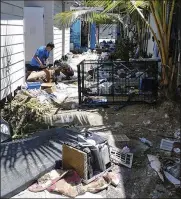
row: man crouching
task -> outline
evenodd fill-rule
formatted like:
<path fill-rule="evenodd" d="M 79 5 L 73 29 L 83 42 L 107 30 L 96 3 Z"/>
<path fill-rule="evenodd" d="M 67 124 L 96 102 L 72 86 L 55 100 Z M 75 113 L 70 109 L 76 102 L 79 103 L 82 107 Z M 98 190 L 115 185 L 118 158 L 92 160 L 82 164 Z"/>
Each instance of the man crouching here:
<path fill-rule="evenodd" d="M 49 43 L 45 46 L 42 46 L 38 48 L 29 65 L 26 66 L 28 79 L 31 72 L 35 71 L 37 72 L 44 71 L 44 72 L 46 75 L 46 82 L 50 82 L 51 78 L 51 76 L 50 72 L 47 68 L 46 64 L 46 60 L 48 59 L 50 53 L 54 48 L 55 47 L 53 43 Z"/>
<path fill-rule="evenodd" d="M 73 75 L 74 77 L 74 72 L 72 68 L 69 64 L 66 63 L 61 60 L 56 60 L 54 63 L 54 66 L 57 68 L 59 68 L 60 72 L 65 76 L 61 79 L 69 80 Z"/>
<path fill-rule="evenodd" d="M 63 63 L 59 60 L 56 60 L 54 63 L 54 67 L 52 67 L 48 69 L 46 69 L 46 71 L 48 71 L 50 79 L 49 80 L 50 83 L 51 81 L 57 83 L 62 81 L 63 80 L 69 80 L 70 78 L 70 77 L 74 76 L 74 72 L 72 68 L 67 63 Z M 40 82 L 46 82 L 47 76 L 47 72 L 45 72 L 45 70 L 42 70 L 38 71 L 33 71 L 28 75 L 27 80 L 29 82 L 39 81 Z"/>

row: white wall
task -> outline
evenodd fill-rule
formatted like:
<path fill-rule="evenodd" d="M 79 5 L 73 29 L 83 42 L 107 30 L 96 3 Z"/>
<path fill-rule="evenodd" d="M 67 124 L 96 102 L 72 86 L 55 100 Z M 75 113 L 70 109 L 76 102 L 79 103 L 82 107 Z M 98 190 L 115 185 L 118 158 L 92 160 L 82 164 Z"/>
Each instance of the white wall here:
<path fill-rule="evenodd" d="M 54 26 L 53 29 L 54 40 L 55 48 L 53 52 L 54 60 L 61 59 L 62 55 L 62 38 L 63 40 L 62 33 L 62 29 L 58 28 Z M 54 16 L 58 13 L 62 12 L 62 1 L 58 0 L 60 1 L 54 1 Z"/>
<path fill-rule="evenodd" d="M 50 42 L 53 42 L 53 7 L 54 9 L 53 4 L 54 6 L 53 1 L 38 1 L 32 0 L 34 1 L 28 1 L 26 0 L 25 3 L 25 7 L 44 7 L 44 15 L 45 31 L 45 44 L 41 44 L 44 45 L 45 45 Z M 53 63 L 53 53 L 50 53 L 49 62 L 52 63 Z M 38 46 L 37 47 L 38 49 Z"/>
<path fill-rule="evenodd" d="M 24 1 L 1 1 L 1 45 L 1 81 L 1 88 L 0 100 L 1 100 L 11 93 L 24 83 L 25 79 L 25 71 L 24 48 L 24 36 L 23 15 Z"/>
<path fill-rule="evenodd" d="M 53 63 L 56 59 L 60 59 L 62 56 L 63 55 L 67 54 L 70 50 L 70 28 L 64 29 L 63 27 L 61 31 L 61 29 L 54 26 L 54 19 L 53 21 L 55 14 L 56 14 L 62 11 L 62 6 L 63 0 L 59 0 L 55 1 L 25 1 L 25 6 L 28 7 L 33 7 L 35 6 L 44 7 L 44 11 L 45 31 L 45 44 L 41 44 L 43 45 L 47 44 L 49 42 L 54 42 L 55 46 L 55 48 L 51 54 L 49 59 L 50 63 Z M 70 10 L 70 6 L 72 2 L 65 1 L 64 0 L 65 10 Z"/>
<path fill-rule="evenodd" d="M 66 28 L 65 31 L 65 43 L 64 50 L 64 54 L 66 54 L 70 52 L 70 28 Z"/>
<path fill-rule="evenodd" d="M 32 59 L 35 53 L 35 49 L 39 46 L 45 45 L 45 36 L 44 17 L 44 8 L 42 7 L 24 7 L 24 30 L 25 48 L 25 56 L 26 64 L 28 64 Z M 36 20 L 36 24 L 35 22 Z"/>
<path fill-rule="evenodd" d="M 70 28 L 65 28 L 64 31 L 64 43 L 63 48 L 64 46 L 63 51 L 64 55 L 68 53 L 69 51 L 70 53 Z M 72 6 L 72 2 L 64 0 L 66 1 L 64 1 L 65 5 L 65 11 L 69 11 L 70 9 L 71 4 Z"/>

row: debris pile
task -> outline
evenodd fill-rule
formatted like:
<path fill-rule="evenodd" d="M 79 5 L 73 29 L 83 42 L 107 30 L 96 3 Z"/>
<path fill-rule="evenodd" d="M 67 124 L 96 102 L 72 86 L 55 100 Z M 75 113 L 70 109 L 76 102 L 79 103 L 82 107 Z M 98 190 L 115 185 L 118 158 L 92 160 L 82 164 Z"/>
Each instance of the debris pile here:
<path fill-rule="evenodd" d="M 12 128 L 13 132 L 13 138 L 18 138 L 37 130 L 40 129 L 48 128 L 48 124 L 45 124 L 44 117 L 45 115 L 50 113 L 54 110 L 61 109 L 74 109 L 78 106 L 78 101 L 77 86 L 74 84 L 68 84 L 60 83 L 54 86 L 43 83 L 40 89 L 24 89 L 20 90 L 13 100 L 9 104 L 5 105 L 4 109 L 2 111 L 2 115 L 5 120 L 9 123 Z M 53 92 L 49 91 L 52 88 Z"/>
<path fill-rule="evenodd" d="M 80 196 L 88 192 L 95 194 L 101 192 L 106 189 L 111 185 L 115 187 L 119 187 L 125 172 L 127 173 L 136 166 L 136 164 L 138 157 L 132 144 L 131 145 L 132 139 L 122 139 L 121 142 L 126 143 L 122 149 L 110 145 L 104 137 L 100 136 L 96 133 L 84 130 L 77 138 L 77 143 L 64 143 L 62 149 L 62 167 L 57 170 L 53 170 L 38 179 L 36 183 L 29 187 L 28 191 L 35 192 L 41 192 L 45 190 L 73 198 Z M 147 153 L 148 148 L 142 155 L 148 158 L 149 167 L 155 171 L 161 181 L 157 184 L 155 189 L 150 196 L 154 198 L 159 195 L 162 197 L 162 193 L 166 193 L 167 188 L 165 186 L 166 181 L 171 184 L 176 188 L 180 188 L 180 159 L 173 156 L 164 157 L 164 158 L 158 155 L 152 155 L 151 153 Z M 150 149 L 154 147 L 154 143 L 150 144 L 151 142 L 145 138 L 138 138 L 136 142 L 145 145 Z M 150 170 L 148 176 L 152 175 L 153 172 Z M 163 147 L 163 141 L 161 141 L 160 147 Z M 118 167 L 121 168 L 121 172 L 117 170 Z M 170 148 L 164 149 L 172 151 Z M 75 160 L 79 158 L 79 162 Z M 99 150 L 96 150 L 98 146 Z M 178 131 L 176 134 L 179 135 Z M 108 152 L 106 149 L 108 147 Z M 133 159 L 134 153 L 135 157 Z M 83 166 L 81 166 L 83 162 Z"/>

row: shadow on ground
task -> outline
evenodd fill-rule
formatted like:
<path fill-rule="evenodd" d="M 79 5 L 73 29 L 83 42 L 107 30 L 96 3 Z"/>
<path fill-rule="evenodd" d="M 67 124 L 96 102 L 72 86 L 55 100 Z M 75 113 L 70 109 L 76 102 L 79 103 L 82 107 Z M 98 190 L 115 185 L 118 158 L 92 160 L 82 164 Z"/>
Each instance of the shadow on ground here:
<path fill-rule="evenodd" d="M 55 162 L 61 160 L 61 147 L 63 141 L 71 141 L 75 139 L 76 133 L 66 129 L 57 128 L 43 131 L 39 133 L 34 134 L 31 138 L 23 139 L 12 142 L 1 144 L 1 197 L 11 197 L 31 185 L 32 181 L 51 169 L 55 166 Z"/>
<path fill-rule="evenodd" d="M 178 118 L 180 113 L 177 105 L 166 103 L 159 106 L 137 105 L 129 106 L 117 111 L 112 107 L 106 109 L 100 108 L 96 110 L 76 111 L 72 114 L 68 114 L 70 111 L 60 114 L 60 120 L 66 120 L 66 118 L 72 118 L 72 124 L 75 124 L 80 127 L 89 129 L 107 138 L 111 145 L 120 148 L 128 145 L 134 154 L 133 164 L 131 169 L 122 166 L 114 168 L 120 173 L 121 181 L 117 188 L 110 186 L 108 190 L 104 190 L 101 194 L 104 198 L 169 198 L 178 198 L 171 185 L 166 182 L 162 183 L 158 176 L 155 172 L 149 165 L 146 154 L 162 155 L 159 149 L 159 144 L 163 136 L 173 136 L 174 130 L 179 128 L 180 124 Z M 52 128 L 54 129 L 47 130 L 34 134 L 33 137 L 10 143 L 1 144 L 1 176 L 2 186 L 1 197 L 5 196 L 10 197 L 18 193 L 26 188 L 32 183 L 32 179 L 36 179 L 41 175 L 52 169 L 55 165 L 55 162 L 61 160 L 61 146 L 63 141 L 75 140 L 76 132 L 80 132 L 81 128 L 78 128 L 74 131 L 63 128 Z M 138 140 L 139 137 L 144 137 L 148 139 L 153 143 L 153 147 L 149 148 Z M 124 134 L 131 140 L 124 142 L 119 140 L 119 135 L 121 135 Z M 66 123 L 57 123 L 57 125 L 63 125 Z"/>

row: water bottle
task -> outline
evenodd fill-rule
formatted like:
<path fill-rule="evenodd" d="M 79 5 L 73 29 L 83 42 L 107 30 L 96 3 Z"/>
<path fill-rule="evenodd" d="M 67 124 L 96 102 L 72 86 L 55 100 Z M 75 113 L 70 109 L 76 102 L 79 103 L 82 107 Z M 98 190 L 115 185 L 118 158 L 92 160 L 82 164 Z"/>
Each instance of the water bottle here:
<path fill-rule="evenodd" d="M 139 138 L 141 142 L 142 142 L 150 146 L 150 147 L 153 146 L 151 142 L 145 138 Z"/>

